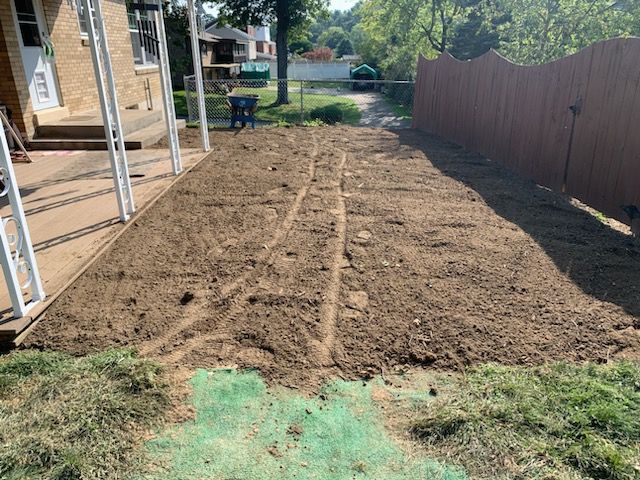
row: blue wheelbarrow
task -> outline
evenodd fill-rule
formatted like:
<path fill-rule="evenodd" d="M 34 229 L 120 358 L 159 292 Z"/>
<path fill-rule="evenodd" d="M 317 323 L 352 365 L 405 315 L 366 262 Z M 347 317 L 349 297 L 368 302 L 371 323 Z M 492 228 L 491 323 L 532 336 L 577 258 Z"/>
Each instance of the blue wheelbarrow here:
<path fill-rule="evenodd" d="M 253 129 L 255 126 L 255 117 L 254 115 L 258 105 L 259 95 L 249 94 L 229 93 L 231 94 L 227 94 L 228 104 L 231 111 L 231 128 L 235 128 L 237 122 L 241 123 L 242 127 L 245 127 L 247 123 L 251 123 Z"/>

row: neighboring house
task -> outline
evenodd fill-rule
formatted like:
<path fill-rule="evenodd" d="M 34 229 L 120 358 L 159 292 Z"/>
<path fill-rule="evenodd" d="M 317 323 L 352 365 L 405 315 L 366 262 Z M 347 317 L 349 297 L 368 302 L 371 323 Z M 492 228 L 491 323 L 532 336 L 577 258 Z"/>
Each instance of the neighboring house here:
<path fill-rule="evenodd" d="M 86 27 L 78 0 L 0 0 L 0 102 L 12 110 L 13 118 L 20 129 L 31 139 L 38 136 L 38 125 L 92 111 L 96 113 L 100 108 Z M 161 106 L 161 91 L 158 67 L 155 59 L 141 48 L 135 17 L 128 0 L 102 0 L 102 6 L 120 106 L 124 109 L 153 109 Z"/>
<path fill-rule="evenodd" d="M 207 26 L 200 38 L 203 58 L 203 74 L 205 79 L 217 79 L 236 78 L 240 73 L 241 63 L 254 61 L 257 57 L 256 40 L 252 34 L 229 26 L 219 26 L 214 23 Z M 253 27 L 248 27 L 250 33 Z"/>
<path fill-rule="evenodd" d="M 254 35 L 256 39 L 257 59 L 260 61 L 274 61 L 276 58 L 276 43 L 271 41 L 270 36 L 270 28 L 267 26 L 255 27 L 255 31 Z"/>
<path fill-rule="evenodd" d="M 349 62 L 353 64 L 357 63 L 361 63 L 362 59 L 363 58 L 359 55 L 355 54 L 351 55 L 344 55 L 341 57 L 342 61 Z"/>

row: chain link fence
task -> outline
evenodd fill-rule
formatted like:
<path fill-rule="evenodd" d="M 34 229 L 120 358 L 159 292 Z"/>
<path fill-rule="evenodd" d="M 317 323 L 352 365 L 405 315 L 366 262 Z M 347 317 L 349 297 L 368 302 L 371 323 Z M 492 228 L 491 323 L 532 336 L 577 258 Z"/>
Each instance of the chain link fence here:
<path fill-rule="evenodd" d="M 232 127 L 232 116 L 239 115 L 245 122 L 238 121 L 235 125 L 242 123 L 251 124 L 254 119 L 256 126 L 296 124 L 301 125 L 342 124 L 361 126 L 389 128 L 409 128 L 411 124 L 414 85 L 411 81 L 359 80 L 204 80 L 204 90 L 208 125 L 220 127 Z M 186 76 L 184 80 L 188 119 L 190 123 L 199 123 L 199 111 L 194 76 Z"/>

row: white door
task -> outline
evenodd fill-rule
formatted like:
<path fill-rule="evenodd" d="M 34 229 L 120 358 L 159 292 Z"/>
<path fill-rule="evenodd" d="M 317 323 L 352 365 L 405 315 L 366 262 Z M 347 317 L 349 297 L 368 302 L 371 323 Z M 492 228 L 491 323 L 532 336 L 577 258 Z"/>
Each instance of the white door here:
<path fill-rule="evenodd" d="M 12 0 L 13 10 L 26 78 L 29 84 L 29 91 L 34 110 L 36 111 L 59 106 L 59 102 L 56 75 L 52 55 L 52 45 L 49 40 L 48 32 L 40 0 Z"/>

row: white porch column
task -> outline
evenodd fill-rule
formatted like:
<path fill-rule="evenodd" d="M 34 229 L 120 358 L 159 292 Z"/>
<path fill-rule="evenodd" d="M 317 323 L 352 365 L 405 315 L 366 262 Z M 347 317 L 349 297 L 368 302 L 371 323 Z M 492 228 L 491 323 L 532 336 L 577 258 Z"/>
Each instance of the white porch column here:
<path fill-rule="evenodd" d="M 124 222 L 128 220 L 131 214 L 135 212 L 135 208 L 129 173 L 116 90 L 106 32 L 101 10 L 101 0 L 81 0 L 86 22 L 93 63 L 104 126 L 105 133 L 111 164 L 118 207 L 121 221 Z"/>
<path fill-rule="evenodd" d="M 24 317 L 33 306 L 44 299 L 45 295 L 42 284 L 20 195 L 11 160 L 4 129 L 0 125 L 0 197 L 8 197 L 11 215 L 0 219 L 0 261 L 10 299 L 14 318 Z M 22 294 L 26 290 L 30 290 L 31 298 L 26 301 Z"/>
<path fill-rule="evenodd" d="M 200 126 L 203 148 L 205 152 L 210 150 L 208 131 L 208 127 L 206 107 L 204 94 L 202 70 L 201 60 L 201 56 L 198 33 L 198 24 L 196 16 L 196 11 L 193 0 L 187 0 L 187 7 L 188 11 L 193 65 L 194 70 L 199 111 Z"/>
<path fill-rule="evenodd" d="M 173 172 L 176 175 L 182 171 L 182 165 L 181 160 L 174 102 L 173 101 L 173 93 L 168 51 L 162 7 L 162 0 L 157 0 L 157 11 L 155 11 L 155 20 L 158 30 L 158 48 L 162 89 L 164 105 L 164 114 L 167 128 Z"/>

